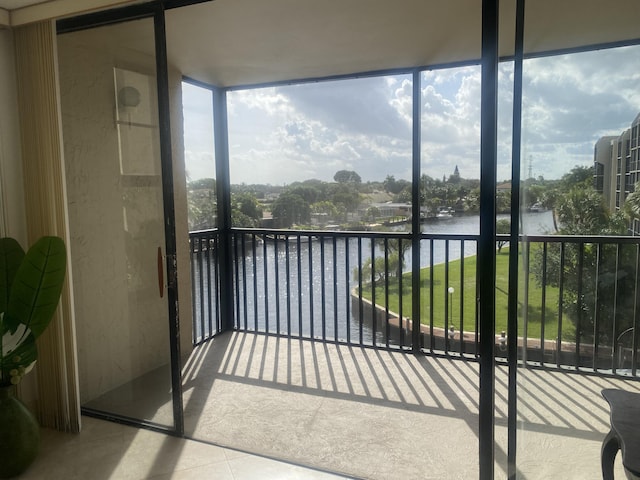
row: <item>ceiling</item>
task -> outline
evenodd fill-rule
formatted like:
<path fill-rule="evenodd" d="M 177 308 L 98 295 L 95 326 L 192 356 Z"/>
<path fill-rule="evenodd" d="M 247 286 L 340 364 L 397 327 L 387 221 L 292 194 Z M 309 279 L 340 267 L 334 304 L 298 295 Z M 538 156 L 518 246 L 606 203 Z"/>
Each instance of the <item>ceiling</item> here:
<path fill-rule="evenodd" d="M 220 86 L 232 86 L 419 66 L 427 66 L 477 60 L 481 54 L 481 0 L 217 0 L 167 11 L 168 52 L 171 60 L 185 75 Z M 537 52 L 640 38 L 640 2 L 636 0 L 538 0 L 526 2 L 525 52 Z M 512 55 L 515 35 L 515 0 L 501 0 L 500 5 L 500 56 Z"/>
<path fill-rule="evenodd" d="M 167 45 L 170 63 L 187 76 L 219 86 L 238 86 L 421 66 L 429 66 L 479 60 L 481 52 L 481 0 L 216 0 L 166 11 Z M 530 53 L 636 39 L 640 39 L 640 0 L 535 0 L 526 3 L 525 52 Z M 52 0 L 41 6 L 35 5 L 12 13 L 30 11 L 30 22 L 59 6 L 59 16 L 70 14 L 71 5 L 78 11 L 91 5 L 131 3 L 123 0 Z M 500 5 L 499 51 L 502 56 L 512 55 L 515 35 L 515 0 L 501 0 Z M 139 42 L 140 33 L 132 30 L 130 38 L 120 38 L 120 43 L 135 47 Z M 0 0 L 0 6 L 33 3 L 33 1 Z"/>

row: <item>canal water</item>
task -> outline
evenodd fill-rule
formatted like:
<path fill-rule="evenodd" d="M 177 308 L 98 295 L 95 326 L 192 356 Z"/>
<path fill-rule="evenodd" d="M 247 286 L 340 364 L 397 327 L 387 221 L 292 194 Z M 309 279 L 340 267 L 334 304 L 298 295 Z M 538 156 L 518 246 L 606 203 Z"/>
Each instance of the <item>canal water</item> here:
<path fill-rule="evenodd" d="M 387 342 L 387 329 L 374 324 L 373 318 L 361 318 L 359 312 L 353 310 L 351 293 L 360 281 L 358 265 L 364 265 L 371 256 L 385 257 L 379 245 L 371 245 L 369 239 L 345 238 L 332 239 L 328 238 L 323 241 L 316 239 L 298 244 L 294 241 L 268 241 L 255 249 L 247 248 L 234 265 L 236 291 L 235 324 L 238 328 L 273 333 L 278 332 L 332 340 L 339 340 L 366 344 Z M 438 240 L 422 240 L 420 262 L 422 267 L 459 259 L 463 251 L 464 257 L 476 255 L 476 240 Z M 423 232 L 430 234 L 456 234 L 479 235 L 479 215 L 447 218 L 423 224 Z M 551 212 L 523 214 L 523 233 L 531 235 L 552 233 L 553 227 Z M 409 271 L 412 263 L 411 250 L 405 253 L 403 271 Z M 388 339 L 389 343 L 399 343 L 398 330 Z M 195 298 L 196 316 L 200 311 L 200 298 Z M 402 312 L 403 316 L 409 316 L 410 312 Z M 371 279 L 362 278 L 364 284 Z M 201 276 L 196 272 L 196 280 Z"/>

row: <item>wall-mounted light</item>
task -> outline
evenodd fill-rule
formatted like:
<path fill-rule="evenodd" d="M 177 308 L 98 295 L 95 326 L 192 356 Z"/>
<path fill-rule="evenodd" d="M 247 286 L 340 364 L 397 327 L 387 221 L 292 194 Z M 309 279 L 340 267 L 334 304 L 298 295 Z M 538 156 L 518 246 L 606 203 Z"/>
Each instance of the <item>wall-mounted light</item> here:
<path fill-rule="evenodd" d="M 134 87 L 130 86 L 126 86 L 121 88 L 118 92 L 118 101 L 120 106 L 127 107 L 137 107 L 140 103 L 141 99 L 141 95 L 138 89 Z"/>

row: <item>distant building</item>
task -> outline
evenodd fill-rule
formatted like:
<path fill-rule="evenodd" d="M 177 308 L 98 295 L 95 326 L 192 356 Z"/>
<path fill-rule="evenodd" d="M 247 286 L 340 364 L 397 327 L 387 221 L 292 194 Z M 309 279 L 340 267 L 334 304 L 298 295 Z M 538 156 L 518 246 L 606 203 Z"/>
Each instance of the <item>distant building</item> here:
<path fill-rule="evenodd" d="M 612 212 L 621 209 L 627 196 L 634 191 L 634 186 L 640 179 L 639 145 L 640 127 L 640 113 L 633 121 L 630 127 L 617 136 L 610 136 L 599 138 L 594 147 L 594 188 L 603 195 L 606 204 Z M 640 234 L 640 219 L 634 219 L 630 228 L 634 234 Z"/>
<path fill-rule="evenodd" d="M 496 185 L 496 191 L 499 192 L 511 192 L 512 188 L 512 184 L 511 181 L 507 181 Z"/>

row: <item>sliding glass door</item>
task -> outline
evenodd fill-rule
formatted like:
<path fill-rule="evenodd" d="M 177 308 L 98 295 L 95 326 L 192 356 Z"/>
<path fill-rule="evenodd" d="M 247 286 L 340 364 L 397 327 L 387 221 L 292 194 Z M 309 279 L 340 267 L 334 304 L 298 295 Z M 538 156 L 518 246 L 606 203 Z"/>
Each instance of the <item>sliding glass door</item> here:
<path fill-rule="evenodd" d="M 175 430 L 181 430 L 179 400 L 179 370 L 171 367 L 177 362 L 176 330 L 175 251 L 172 213 L 171 168 L 162 127 L 157 65 L 154 17 L 149 17 L 58 35 L 60 82 L 71 244 L 70 253 L 73 268 L 81 399 L 82 406 L 87 411 Z"/>

